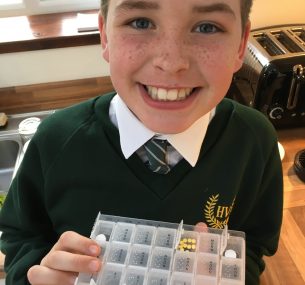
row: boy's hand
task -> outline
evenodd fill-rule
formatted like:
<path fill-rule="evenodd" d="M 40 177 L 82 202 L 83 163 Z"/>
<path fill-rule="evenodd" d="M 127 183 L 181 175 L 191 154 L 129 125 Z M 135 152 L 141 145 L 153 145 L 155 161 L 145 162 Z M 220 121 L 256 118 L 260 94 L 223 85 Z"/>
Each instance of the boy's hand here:
<path fill-rule="evenodd" d="M 34 266 L 29 269 L 27 275 L 29 282 L 33 285 L 47 285 L 74 284 L 76 278 L 80 272 L 94 273 L 100 270 L 101 266 L 101 261 L 97 257 L 100 253 L 100 247 L 96 242 L 90 239 L 68 230 L 67 232 L 63 233 L 57 242 L 50 251 L 42 260 L 40 264 Z"/>
<path fill-rule="evenodd" d="M 101 269 L 101 261 L 97 257 L 100 253 L 100 247 L 95 241 L 71 231 L 64 232 L 57 242 L 46 256 L 42 259 L 41 263 L 30 268 L 27 275 L 29 282 L 33 285 L 61 285 L 74 284 L 77 276 L 80 272 L 95 273 Z M 200 232 L 208 230 L 206 224 L 203 223 L 199 223 L 195 226 L 195 230 Z"/>

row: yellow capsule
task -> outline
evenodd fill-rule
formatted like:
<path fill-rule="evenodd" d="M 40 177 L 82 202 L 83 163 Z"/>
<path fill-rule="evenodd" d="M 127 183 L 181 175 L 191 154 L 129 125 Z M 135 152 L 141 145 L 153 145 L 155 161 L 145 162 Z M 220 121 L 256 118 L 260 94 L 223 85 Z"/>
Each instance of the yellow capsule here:
<path fill-rule="evenodd" d="M 188 245 L 187 244 L 183 244 L 183 248 L 187 248 Z"/>
<path fill-rule="evenodd" d="M 188 241 L 187 238 L 183 238 L 185 239 L 181 240 L 185 243 Z"/>
<path fill-rule="evenodd" d="M 187 241 L 189 242 L 187 243 L 189 243 L 193 242 L 192 241 L 191 237 L 190 239 L 189 237 Z"/>
<path fill-rule="evenodd" d="M 192 243 L 195 244 L 196 243 L 196 239 L 192 239 Z"/>
<path fill-rule="evenodd" d="M 190 247 L 194 250 L 197 248 L 195 247 L 197 246 L 193 245 Z"/>
<path fill-rule="evenodd" d="M 187 245 L 187 249 L 191 249 L 193 247 L 191 245 Z"/>

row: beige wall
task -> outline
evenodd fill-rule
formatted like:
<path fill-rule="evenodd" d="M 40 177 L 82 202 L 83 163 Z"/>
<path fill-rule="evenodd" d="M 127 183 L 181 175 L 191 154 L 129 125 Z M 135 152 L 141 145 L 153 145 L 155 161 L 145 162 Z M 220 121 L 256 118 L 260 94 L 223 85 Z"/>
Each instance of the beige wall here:
<path fill-rule="evenodd" d="M 251 15 L 252 29 L 276 25 L 286 24 L 305 23 L 305 0 L 253 0 L 253 7 Z"/>

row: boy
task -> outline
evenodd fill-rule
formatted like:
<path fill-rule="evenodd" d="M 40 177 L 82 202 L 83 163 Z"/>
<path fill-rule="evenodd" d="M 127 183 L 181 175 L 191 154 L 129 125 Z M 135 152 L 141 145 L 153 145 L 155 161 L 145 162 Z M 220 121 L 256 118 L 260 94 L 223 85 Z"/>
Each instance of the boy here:
<path fill-rule="evenodd" d="M 280 230 L 282 211 L 282 183 L 281 168 L 275 132 L 268 121 L 258 112 L 223 98 L 227 93 L 233 74 L 241 67 L 250 26 L 248 19 L 251 0 L 107 0 L 102 5 L 103 16 L 100 16 L 100 28 L 103 57 L 109 62 L 112 81 L 118 95 L 109 94 L 57 112 L 43 122 L 28 148 L 27 153 L 9 192 L 5 205 L 1 211 L 2 249 L 6 256 L 7 284 L 26 284 L 28 279 L 31 284 L 73 284 L 79 272 L 97 272 L 102 266 L 97 257 L 100 250 L 95 242 L 87 238 L 98 211 L 107 214 L 147 219 L 177 222 L 183 219 L 186 224 L 206 223 L 210 227 L 223 228 L 227 223 L 229 228 L 246 232 L 247 237 L 246 284 L 259 284 L 259 274 L 264 270 L 263 255 L 271 255 L 276 251 Z M 148 153 L 143 145 L 154 136 L 169 141 L 169 172 L 155 173 L 147 167 Z"/>

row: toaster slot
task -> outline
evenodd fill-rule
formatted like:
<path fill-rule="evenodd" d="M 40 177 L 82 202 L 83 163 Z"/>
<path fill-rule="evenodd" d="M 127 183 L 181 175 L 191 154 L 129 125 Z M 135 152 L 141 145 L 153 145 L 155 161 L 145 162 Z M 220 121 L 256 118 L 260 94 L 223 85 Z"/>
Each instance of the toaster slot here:
<path fill-rule="evenodd" d="M 284 51 L 278 46 L 272 40 L 266 33 L 260 33 L 253 35 L 254 39 L 265 49 L 268 54 L 272 56 L 283 55 L 284 53 Z"/>
<path fill-rule="evenodd" d="M 305 45 L 305 30 L 302 28 L 295 28 L 293 29 L 292 30 L 292 31 L 298 38 L 304 42 Z"/>
<path fill-rule="evenodd" d="M 301 52 L 303 51 L 301 47 L 295 42 L 285 33 L 282 31 L 273 31 L 275 32 L 271 32 L 271 33 L 289 52 L 294 53 Z"/>

